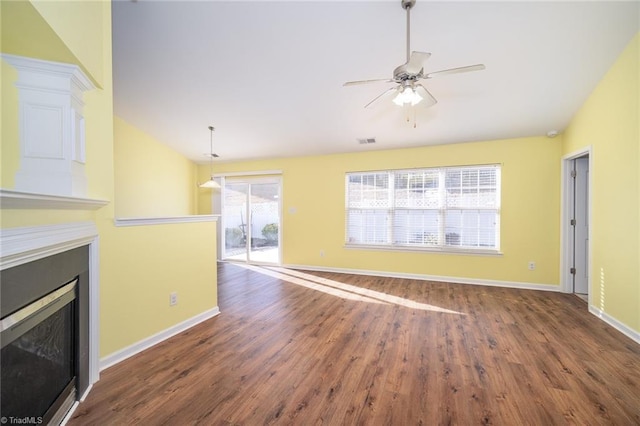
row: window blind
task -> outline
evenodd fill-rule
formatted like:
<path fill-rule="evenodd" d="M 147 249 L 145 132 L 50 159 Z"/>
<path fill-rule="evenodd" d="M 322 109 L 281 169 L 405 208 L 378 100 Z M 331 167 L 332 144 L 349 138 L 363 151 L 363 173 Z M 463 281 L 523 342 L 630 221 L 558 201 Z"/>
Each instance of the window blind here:
<path fill-rule="evenodd" d="M 346 244 L 353 245 L 395 247 L 407 247 L 433 249 L 499 250 L 500 188 L 500 165 L 495 165 L 471 166 L 347 173 L 346 178 Z"/>

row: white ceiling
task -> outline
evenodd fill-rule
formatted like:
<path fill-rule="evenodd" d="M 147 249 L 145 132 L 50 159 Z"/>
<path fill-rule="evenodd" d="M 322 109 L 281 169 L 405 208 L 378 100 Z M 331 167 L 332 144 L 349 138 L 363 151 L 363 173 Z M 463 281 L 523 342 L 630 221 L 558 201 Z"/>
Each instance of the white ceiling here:
<path fill-rule="evenodd" d="M 417 110 L 416 127 L 406 121 L 406 112 L 388 99 L 365 110 L 364 105 L 392 85 L 385 83 L 343 87 L 345 81 L 391 77 L 395 67 L 406 62 L 406 15 L 399 1 L 256 1 L 137 1 L 113 2 L 114 113 L 197 163 L 207 162 L 210 138 L 209 125 L 215 126 L 214 150 L 224 161 L 323 154 L 544 135 L 550 130 L 562 131 L 640 27 L 640 2 L 498 2 L 418 1 L 411 13 L 411 49 L 433 53 L 425 67 L 426 72 L 480 63 L 485 64 L 486 70 L 425 80 L 424 84 L 439 101 L 434 107 Z M 377 138 L 374 145 L 358 145 L 357 138 Z"/>

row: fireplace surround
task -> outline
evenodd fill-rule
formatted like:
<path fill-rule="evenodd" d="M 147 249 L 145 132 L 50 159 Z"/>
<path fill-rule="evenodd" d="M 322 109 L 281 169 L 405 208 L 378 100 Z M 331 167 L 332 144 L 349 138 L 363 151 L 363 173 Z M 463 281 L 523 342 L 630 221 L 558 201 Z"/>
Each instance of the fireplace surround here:
<path fill-rule="evenodd" d="M 5 270 L 0 272 L 0 289 L 2 296 L 0 302 L 2 379 L 0 383 L 2 416 L 18 418 L 31 417 L 42 418 L 44 423 L 59 424 L 77 396 L 88 389 L 88 284 L 89 278 L 88 247 L 84 246 Z"/>
<path fill-rule="evenodd" d="M 23 412 L 19 402 L 6 402 L 4 398 L 15 398 L 5 387 L 18 388 L 23 395 L 37 391 L 26 386 L 34 378 L 24 379 L 37 366 L 63 366 L 48 372 L 50 381 L 68 381 L 73 389 L 64 400 L 71 400 L 73 406 L 84 398 L 99 376 L 98 351 L 98 234 L 95 222 L 87 221 L 38 226 L 30 226 L 0 229 L 0 310 L 2 350 L 2 420 L 15 424 L 3 410 L 16 410 L 30 418 L 55 424 L 65 420 L 59 416 L 40 415 L 43 409 L 33 413 L 26 412 L 38 404 L 30 401 Z M 0 189 L 0 209 L 39 210 L 45 215 L 47 210 L 95 211 L 107 205 L 109 201 L 86 198 L 88 181 L 85 171 L 86 153 L 84 106 L 84 92 L 95 89 L 91 80 L 77 64 L 67 64 L 2 53 L 2 59 L 18 71 L 15 86 L 18 95 L 17 118 L 19 141 L 19 168 L 13 177 L 13 189 Z M 21 363 L 34 358 L 34 363 L 20 374 Z"/>
<path fill-rule="evenodd" d="M 48 423 L 59 424 L 73 405 L 84 398 L 99 375 L 97 333 L 98 239 L 96 225 L 91 222 L 5 229 L 0 230 L 0 289 L 2 296 L 0 303 L 0 319 L 2 323 L 2 383 L 2 415 L 17 418 L 28 417 Z M 40 392 L 44 395 L 56 394 L 53 410 L 39 405 L 41 397 L 32 395 Z M 28 402 L 29 397 L 38 399 L 38 403 L 27 403 L 27 412 L 14 394 L 21 392 Z M 52 390 L 40 382 L 46 377 L 57 390 Z M 40 373 L 32 374 L 39 368 Z"/>

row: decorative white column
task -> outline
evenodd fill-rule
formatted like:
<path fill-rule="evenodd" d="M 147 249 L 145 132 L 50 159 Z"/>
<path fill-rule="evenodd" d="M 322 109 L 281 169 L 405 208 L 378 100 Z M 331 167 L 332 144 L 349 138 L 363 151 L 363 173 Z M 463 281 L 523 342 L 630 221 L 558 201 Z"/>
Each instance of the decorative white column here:
<path fill-rule="evenodd" d="M 23 57 L 3 54 L 2 58 L 14 67 L 19 72 L 16 84 L 19 94 L 20 167 L 15 176 L 15 189 L 20 191 L 67 196 L 82 197 L 87 194 L 87 182 L 85 174 L 85 126 L 83 114 L 83 93 L 96 87 L 77 65 L 46 61 Z"/>

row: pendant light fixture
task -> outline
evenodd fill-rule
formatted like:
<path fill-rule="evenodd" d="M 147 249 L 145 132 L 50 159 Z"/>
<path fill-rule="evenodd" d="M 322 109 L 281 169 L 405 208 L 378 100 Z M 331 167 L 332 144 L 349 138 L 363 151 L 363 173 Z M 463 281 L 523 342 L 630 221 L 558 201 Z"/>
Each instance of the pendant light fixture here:
<path fill-rule="evenodd" d="M 209 126 L 210 134 L 210 180 L 198 186 L 201 188 L 216 189 L 221 189 L 221 186 L 214 180 L 213 171 L 213 159 L 219 156 L 213 152 L 213 146 L 212 137 L 214 129 L 214 126 Z"/>

